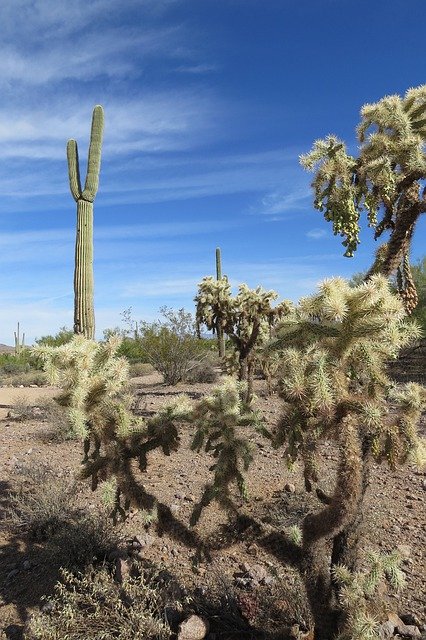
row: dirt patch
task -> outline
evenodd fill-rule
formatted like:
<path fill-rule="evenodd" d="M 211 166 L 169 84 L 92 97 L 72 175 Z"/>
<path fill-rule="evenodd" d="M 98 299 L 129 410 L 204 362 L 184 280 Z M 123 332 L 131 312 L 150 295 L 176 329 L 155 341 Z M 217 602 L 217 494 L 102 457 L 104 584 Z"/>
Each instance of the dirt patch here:
<path fill-rule="evenodd" d="M 299 523 L 308 510 L 320 508 L 316 498 L 305 492 L 300 467 L 291 473 L 286 468 L 280 451 L 273 450 L 261 436 L 251 432 L 249 436 L 256 454 L 248 476 L 249 501 L 240 504 L 241 518 L 232 521 L 214 505 L 207 508 L 195 530 L 188 526 L 190 514 L 208 479 L 211 460 L 207 455 L 192 452 L 189 447 L 193 434 L 189 426 L 182 430 L 180 450 L 167 457 L 156 451 L 150 454 L 148 469 L 143 478 L 144 490 L 171 509 L 171 527 L 158 536 L 151 522 L 153 514 L 134 511 L 126 522 L 117 528 L 122 541 L 140 540 L 142 557 L 166 568 L 183 588 L 205 594 L 219 584 L 242 594 L 242 607 L 268 601 L 270 618 L 293 620 L 303 627 L 307 613 L 300 579 L 292 567 L 283 563 L 279 546 L 279 534 L 284 528 Z M 400 614 L 413 614 L 426 625 L 426 520 L 425 515 L 426 475 L 409 466 L 394 472 L 383 465 L 374 468 L 367 496 L 367 515 L 365 525 L 365 548 L 389 552 L 401 545 L 404 556 L 403 569 L 407 577 L 407 588 L 395 597 L 385 595 L 390 609 Z M 55 395 L 55 388 L 19 389 L 1 388 L 0 395 L 3 417 L 0 423 L 0 464 L 2 471 L 0 510 L 7 511 L 8 493 L 19 485 L 21 469 L 30 464 L 45 464 L 63 472 L 77 472 L 83 455 L 79 442 L 56 442 L 46 438 L 46 425 L 42 421 L 30 420 L 19 423 L 4 417 L 18 395 L 25 393 L 29 401 Z M 31 540 L 24 533 L 12 532 L 3 524 L 0 530 L 0 629 L 15 624 L 19 630 L 31 612 L 39 608 L 42 595 L 51 593 L 59 572 L 44 543 Z M 145 416 L 152 415 L 159 406 L 182 392 L 196 399 L 211 391 L 212 384 L 164 386 L 158 374 L 132 379 L 135 412 Z M 256 381 L 257 406 L 271 426 L 275 424 L 280 412 L 280 400 L 275 396 L 268 396 L 264 381 Z M 324 478 L 324 489 L 331 485 L 338 456 L 332 446 L 324 446 L 321 472 Z M 77 498 L 82 509 L 95 512 L 101 504 L 101 490 L 92 493 L 86 483 L 82 483 Z M 210 546 L 212 556 L 194 565 L 197 541 Z M 267 543 L 253 526 L 253 522 L 276 533 Z M 251 582 L 251 589 L 247 589 L 247 579 L 252 575 Z M 421 427 L 426 434 L 425 420 Z"/>

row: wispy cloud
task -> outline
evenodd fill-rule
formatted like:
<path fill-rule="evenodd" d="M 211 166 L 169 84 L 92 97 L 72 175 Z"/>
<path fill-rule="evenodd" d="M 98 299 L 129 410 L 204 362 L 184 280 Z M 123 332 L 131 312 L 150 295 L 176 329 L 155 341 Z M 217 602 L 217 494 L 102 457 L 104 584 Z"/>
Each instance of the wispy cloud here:
<path fill-rule="evenodd" d="M 282 215 L 292 211 L 295 211 L 305 209 L 309 201 L 310 195 L 309 190 L 305 187 L 300 187 L 286 193 L 281 191 L 279 192 L 275 191 L 267 194 L 262 198 L 257 208 L 257 212 L 267 216 L 278 218 Z"/>
<path fill-rule="evenodd" d="M 323 238 L 327 236 L 328 235 L 326 230 L 314 228 L 314 229 L 309 230 L 306 234 L 307 237 L 314 240 L 318 240 Z"/>

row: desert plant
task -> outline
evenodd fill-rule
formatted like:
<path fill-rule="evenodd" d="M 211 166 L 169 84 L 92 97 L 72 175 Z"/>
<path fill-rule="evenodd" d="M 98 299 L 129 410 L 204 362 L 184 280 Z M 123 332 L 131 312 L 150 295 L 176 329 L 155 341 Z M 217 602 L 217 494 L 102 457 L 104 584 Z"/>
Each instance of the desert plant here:
<path fill-rule="evenodd" d="M 140 346 L 146 360 L 159 372 L 163 375 L 165 384 L 174 385 L 186 379 L 187 374 L 201 362 L 206 356 L 206 351 L 204 343 L 197 339 L 193 318 L 191 314 L 182 309 L 176 311 L 167 307 L 163 307 L 159 310 L 166 320 L 151 323 L 143 322 L 139 323 L 139 338 Z"/>
<path fill-rule="evenodd" d="M 127 408 L 132 400 L 125 395 L 128 378 L 128 362 L 123 358 L 117 357 L 116 352 L 121 340 L 113 337 L 106 343 L 96 343 L 87 339 L 83 336 L 74 336 L 71 342 L 59 347 L 40 346 L 33 349 L 34 353 L 43 361 L 45 369 L 52 383 L 57 384 L 63 389 L 55 401 L 61 406 L 67 407 L 69 419 L 75 435 L 83 439 L 88 438 L 90 433 L 96 438 L 96 429 L 102 429 L 105 424 L 113 424 L 124 429 L 130 428 L 134 419 Z"/>
<path fill-rule="evenodd" d="M 171 636 L 171 631 L 164 619 L 164 613 L 166 598 L 161 588 L 149 570 L 140 568 L 137 574 L 126 577 L 119 586 L 105 568 L 98 569 L 90 568 L 84 574 L 74 575 L 67 570 L 62 571 L 62 580 L 55 586 L 55 595 L 47 600 L 46 612 L 35 613 L 29 624 L 26 636 L 30 640 L 55 640 L 60 637 L 74 640 L 115 638 L 119 640 L 133 640 L 138 637 L 148 640 L 165 640 Z"/>
<path fill-rule="evenodd" d="M 234 298 L 231 294 L 231 288 L 226 275 L 218 281 L 210 276 L 204 278 L 198 286 L 198 292 L 195 298 L 196 306 L 196 320 L 199 328 L 204 324 L 207 328 L 217 334 L 219 330 L 227 334 L 238 357 L 238 379 L 247 381 L 247 388 L 246 401 L 251 402 L 253 391 L 253 376 L 256 350 L 269 339 L 272 328 L 278 319 L 283 317 L 290 312 L 291 305 L 290 301 L 284 301 L 273 308 L 271 304 L 279 295 L 273 291 L 266 291 L 259 287 L 252 291 L 246 284 L 240 285 L 238 294 Z M 234 353 L 229 356 L 233 359 Z"/>
<path fill-rule="evenodd" d="M 195 361 L 185 376 L 185 382 L 190 384 L 203 383 L 215 383 L 218 378 L 218 373 L 217 369 L 220 363 L 217 358 L 217 357 L 210 353 L 208 353 L 202 361 Z"/>
<path fill-rule="evenodd" d="M 93 203 L 98 189 L 104 121 L 103 108 L 98 104 L 93 111 L 90 142 L 87 167 L 87 172 L 84 189 L 81 185 L 77 142 L 72 139 L 68 140 L 67 147 L 67 152 L 69 179 L 71 193 L 77 204 L 77 227 L 75 253 L 74 292 L 74 333 L 84 335 L 89 338 L 94 339 L 95 327 L 93 292 Z"/>
<path fill-rule="evenodd" d="M 284 404 L 282 417 L 273 438 L 276 446 L 286 445 L 285 455 L 290 466 L 299 458 L 303 463 L 306 489 L 311 490 L 316 486 L 318 497 L 325 505 L 318 513 L 308 513 L 303 522 L 300 562 L 315 622 L 315 639 L 333 638 L 343 620 L 335 615 L 339 608 L 339 587 L 332 579 L 332 566 L 342 564 L 352 571 L 357 570 L 360 535 L 358 528 L 362 517 L 364 496 L 368 482 L 368 471 L 372 460 L 386 461 L 393 467 L 409 458 L 421 464 L 425 463 L 425 445 L 417 434 L 416 428 L 425 400 L 425 389 L 413 383 L 399 386 L 392 383 L 386 373 L 386 361 L 396 357 L 400 348 L 419 336 L 418 326 L 406 319 L 403 304 L 390 290 L 387 278 L 375 274 L 368 282 L 352 288 L 344 280 L 337 278 L 323 282 L 317 294 L 302 299 L 294 314 L 283 319 L 277 331 L 276 345 L 280 350 L 279 387 Z M 339 446 L 340 458 L 333 495 L 327 496 L 317 484 L 319 480 L 317 464 L 318 446 L 324 440 L 333 440 Z M 327 552 L 326 539 L 332 538 L 331 554 Z"/>
<path fill-rule="evenodd" d="M 369 226 L 374 227 L 376 240 L 385 231 L 391 231 L 389 241 L 379 248 L 375 261 L 367 275 L 378 273 L 388 276 L 399 270 L 401 278 L 402 296 L 407 311 L 411 312 L 417 304 L 417 296 L 408 262 L 410 243 L 418 217 L 426 211 L 426 200 L 424 186 L 426 175 L 425 143 L 426 139 L 426 85 L 407 90 L 404 97 L 394 95 L 385 97 L 375 104 L 366 104 L 361 111 L 362 120 L 358 128 L 358 138 L 361 146 L 358 158 L 348 154 L 344 143 L 335 136 L 316 141 L 311 152 L 300 157 L 303 167 L 316 172 L 313 184 L 315 194 L 314 207 L 323 212 L 326 220 L 332 222 L 334 234 L 344 236 L 345 256 L 351 257 L 359 244 L 359 220 L 362 210 L 367 212 Z"/>
<path fill-rule="evenodd" d="M 129 365 L 129 376 L 130 378 L 146 376 L 151 374 L 155 372 L 154 368 L 151 364 L 147 363 L 139 362 L 134 362 Z M 119 349 L 117 354 L 121 355 L 121 350 Z"/>
<path fill-rule="evenodd" d="M 70 474 L 57 475 L 49 466 L 39 464 L 26 466 L 19 469 L 20 481 L 18 489 L 10 493 L 8 518 L 14 527 L 25 530 L 33 537 L 39 540 L 48 538 L 52 535 L 71 518 L 72 514 L 75 510 L 75 482 Z"/>
<path fill-rule="evenodd" d="M 40 338 L 35 338 L 35 343 L 40 346 L 60 346 L 69 342 L 72 340 L 74 333 L 72 330 L 67 328 L 63 325 L 55 335 L 47 335 Z"/>
<path fill-rule="evenodd" d="M 22 334 L 22 338 L 21 339 L 20 330 L 20 324 L 18 321 L 17 326 L 17 330 L 14 334 L 15 348 L 15 356 L 19 356 L 22 349 L 24 348 L 25 344 L 25 333 Z"/>

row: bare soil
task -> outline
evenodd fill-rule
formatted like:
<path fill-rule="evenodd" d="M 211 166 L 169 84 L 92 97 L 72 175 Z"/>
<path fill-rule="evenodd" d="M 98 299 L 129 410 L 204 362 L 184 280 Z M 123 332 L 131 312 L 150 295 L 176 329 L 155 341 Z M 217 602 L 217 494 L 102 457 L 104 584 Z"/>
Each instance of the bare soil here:
<path fill-rule="evenodd" d="M 119 526 L 119 534 L 123 540 L 147 536 L 149 541 L 142 549 L 143 556 L 168 569 L 171 575 L 191 594 L 195 589 L 204 596 L 215 584 L 240 596 L 242 616 L 248 618 L 247 629 L 232 637 L 247 637 L 269 626 L 298 623 L 302 628 L 309 625 L 301 582 L 296 572 L 281 559 L 279 544 L 279 531 L 302 520 L 307 511 L 320 508 L 318 500 L 305 491 L 300 468 L 291 473 L 284 464 L 281 451 L 273 450 L 261 436 L 251 432 L 249 436 L 255 451 L 255 458 L 248 475 L 249 499 L 239 510 L 246 516 L 246 525 L 241 525 L 242 520 L 232 520 L 214 505 L 206 508 L 196 529 L 189 528 L 190 514 L 209 476 L 210 457 L 192 452 L 189 447 L 193 435 L 189 426 L 182 429 L 180 450 L 168 457 L 156 451 L 150 454 L 148 470 L 141 479 L 147 492 L 172 509 L 173 521 L 171 528 L 160 535 L 142 511 L 133 511 L 127 521 Z M 410 466 L 393 471 L 384 465 L 374 468 L 368 492 L 365 527 L 365 548 L 389 553 L 401 544 L 407 583 L 405 590 L 396 596 L 383 594 L 389 609 L 401 615 L 413 614 L 421 624 L 426 624 L 426 474 Z M 10 407 L 25 393 L 29 402 L 37 403 L 42 395 L 53 397 L 55 388 L 22 389 L 0 388 L 0 469 L 0 517 L 6 513 L 10 492 L 19 486 L 22 465 L 45 463 L 58 470 L 77 472 L 82 458 L 82 445 L 76 441 L 56 442 L 44 421 L 37 420 L 16 421 L 7 416 Z M 51 593 L 58 576 L 58 568 L 42 543 L 29 539 L 25 532 L 12 531 L 4 520 L 0 528 L 0 630 L 8 629 L 9 638 L 22 638 L 22 629 L 31 612 L 39 608 L 42 596 Z M 207 384 L 164 386 L 156 373 L 133 381 L 136 411 L 146 417 L 176 394 L 186 392 L 194 400 L 209 392 L 213 385 Z M 267 395 L 264 380 L 256 382 L 257 406 L 272 427 L 280 413 L 280 398 Z M 322 460 L 323 489 L 331 488 L 338 454 L 331 446 L 324 446 Z M 86 510 L 97 510 L 101 502 L 101 491 L 93 492 L 83 483 L 78 499 Z M 194 566 L 197 540 L 210 544 L 211 557 Z M 244 610 L 244 598 L 248 593 L 252 599 L 252 607 L 263 610 L 252 615 Z M 265 574 L 256 582 L 245 586 L 244 577 L 263 570 Z M 266 602 L 270 622 L 264 623 Z M 420 428 L 426 436 L 424 417 Z"/>

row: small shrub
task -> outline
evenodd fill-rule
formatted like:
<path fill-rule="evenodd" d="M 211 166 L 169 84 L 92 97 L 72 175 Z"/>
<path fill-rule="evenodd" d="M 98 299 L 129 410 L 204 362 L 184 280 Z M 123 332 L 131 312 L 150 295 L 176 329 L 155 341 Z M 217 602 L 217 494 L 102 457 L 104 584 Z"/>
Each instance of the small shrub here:
<path fill-rule="evenodd" d="M 48 613 L 37 613 L 30 622 L 26 637 L 30 640 L 55 640 L 66 637 L 76 640 L 115 638 L 117 640 L 133 640 L 138 637 L 147 640 L 165 640 L 171 636 L 170 629 L 163 620 L 165 605 L 160 587 L 145 570 L 140 569 L 138 574 L 124 579 L 122 584 L 118 585 L 105 568 L 99 569 L 90 568 L 82 575 L 76 576 L 67 571 L 62 570 L 62 581 L 56 585 L 54 596 L 49 599 Z"/>
<path fill-rule="evenodd" d="M 67 409 L 61 406 L 52 398 L 40 398 L 34 402 L 36 403 L 33 412 L 37 409 L 37 419 L 47 423 L 47 428 L 44 435 L 48 440 L 52 440 L 59 442 L 76 439 L 76 435 L 69 418 Z"/>
<path fill-rule="evenodd" d="M 40 346 L 60 346 L 66 344 L 71 341 L 74 335 L 74 331 L 64 326 L 59 329 L 58 333 L 53 336 L 51 335 L 43 336 L 40 338 L 35 340 L 36 344 Z"/>
<path fill-rule="evenodd" d="M 70 475 L 57 476 L 49 467 L 43 465 L 22 466 L 18 470 L 21 476 L 21 481 L 18 490 L 10 494 L 9 519 L 13 526 L 25 530 L 33 537 L 40 540 L 48 538 L 62 525 L 70 519 L 75 509 L 74 499 L 75 495 L 75 484 Z"/>
<path fill-rule="evenodd" d="M 79 509 L 76 501 L 77 485 L 71 474 L 60 475 L 44 464 L 18 467 L 21 478 L 20 488 L 9 495 L 8 519 L 11 527 L 26 531 L 35 540 L 45 542 L 44 553 L 48 556 L 49 562 L 74 570 L 81 570 L 96 559 L 103 560 L 118 542 L 117 534 L 105 510 L 94 513 L 88 513 L 84 510 Z"/>
<path fill-rule="evenodd" d="M 19 373 L 8 374 L 0 372 L 0 383 L 3 385 L 7 385 L 17 387 L 21 386 L 28 387 L 32 385 L 40 386 L 44 386 L 47 382 L 47 378 L 44 372 L 32 369 L 27 371 L 23 371 Z"/>
<path fill-rule="evenodd" d="M 145 376 L 154 373 L 155 371 L 154 367 L 150 363 L 136 362 L 129 365 L 129 377 L 132 378 Z"/>
<path fill-rule="evenodd" d="M 191 384 L 202 383 L 215 383 L 218 378 L 218 374 L 217 367 L 220 365 L 216 359 L 210 355 L 200 362 L 196 361 L 189 370 L 185 376 L 185 381 Z"/>
<path fill-rule="evenodd" d="M 174 385 L 186 379 L 187 374 L 194 367 L 194 361 L 202 361 L 206 356 L 205 344 L 196 337 L 195 324 L 191 314 L 182 309 L 175 311 L 164 306 L 160 311 L 167 320 L 150 323 L 141 323 L 140 329 L 141 343 L 146 359 L 157 371 L 163 375 L 164 383 L 168 385 Z"/>
<path fill-rule="evenodd" d="M 8 414 L 8 417 L 16 421 L 21 422 L 34 418 L 34 408 L 33 404 L 29 401 L 27 397 L 23 395 L 16 398 L 16 399 L 11 409 Z"/>

